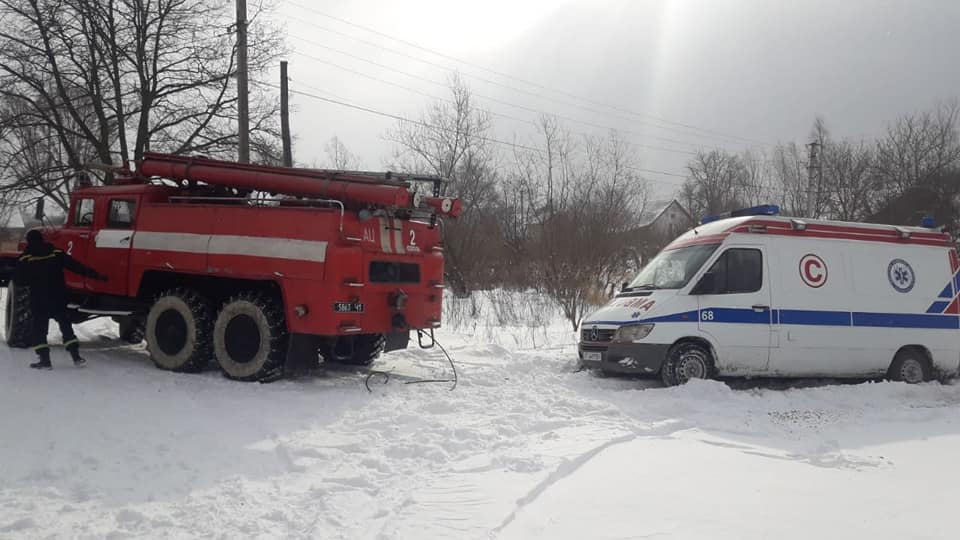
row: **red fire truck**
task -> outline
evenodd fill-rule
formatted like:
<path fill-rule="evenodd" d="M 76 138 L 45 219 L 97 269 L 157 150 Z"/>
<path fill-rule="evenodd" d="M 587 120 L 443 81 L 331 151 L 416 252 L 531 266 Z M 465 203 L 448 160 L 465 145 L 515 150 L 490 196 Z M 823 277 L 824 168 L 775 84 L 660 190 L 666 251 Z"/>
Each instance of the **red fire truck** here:
<path fill-rule="evenodd" d="M 111 186 L 80 187 L 72 193 L 69 213 L 65 226 L 41 228 L 46 240 L 109 277 L 105 283 L 68 273 L 69 309 L 76 322 L 107 315 L 118 322 L 122 339 L 135 343 L 144 339 L 156 367 L 174 371 L 200 371 L 215 361 L 226 376 L 243 381 L 269 380 L 325 359 L 361 365 L 369 364 L 384 350 L 406 348 L 411 329 L 430 333 L 440 325 L 443 284 L 443 217 L 457 218 L 462 208 L 459 200 L 439 196 L 442 179 L 373 173 L 272 167 L 160 154 L 147 154 L 132 172 L 123 173 Z M 0 284 L 8 284 L 5 339 L 10 346 L 27 346 L 30 319 L 28 290 L 21 290 L 10 280 L 17 253 L 0 254 Z M 413 186 L 414 181 L 431 181 L 434 187 L 431 196 L 421 196 Z"/>

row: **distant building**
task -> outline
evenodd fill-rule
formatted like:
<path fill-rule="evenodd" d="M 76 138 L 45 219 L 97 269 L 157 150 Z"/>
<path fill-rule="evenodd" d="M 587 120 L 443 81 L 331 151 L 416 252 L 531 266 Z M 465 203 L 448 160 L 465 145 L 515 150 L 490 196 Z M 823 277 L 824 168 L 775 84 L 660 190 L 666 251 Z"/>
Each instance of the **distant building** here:
<path fill-rule="evenodd" d="M 623 268 L 619 278 L 624 281 L 631 278 L 654 256 L 673 239 L 696 225 L 696 221 L 690 213 L 675 199 L 648 202 L 639 219 L 639 226 L 623 234 L 623 241 L 626 258 L 630 263 Z"/>
<path fill-rule="evenodd" d="M 678 236 L 696 224 L 696 220 L 690 214 L 675 198 L 669 200 L 648 202 L 644 211 L 640 218 L 640 229 L 644 230 L 657 236 L 668 237 L 668 241 Z"/>

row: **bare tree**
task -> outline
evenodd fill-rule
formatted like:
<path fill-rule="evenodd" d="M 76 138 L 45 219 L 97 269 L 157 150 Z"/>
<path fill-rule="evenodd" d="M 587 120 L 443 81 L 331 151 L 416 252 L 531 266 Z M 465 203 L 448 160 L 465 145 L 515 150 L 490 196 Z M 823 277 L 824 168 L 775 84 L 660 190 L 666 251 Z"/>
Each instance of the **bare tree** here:
<path fill-rule="evenodd" d="M 832 218 L 847 221 L 860 221 L 866 219 L 876 211 L 881 200 L 881 185 L 874 172 L 874 154 L 871 148 L 863 143 L 855 144 L 846 141 L 838 142 L 827 140 L 822 147 L 821 164 L 823 179 L 823 195 L 826 200 L 827 214 Z"/>
<path fill-rule="evenodd" d="M 514 152 L 517 163 L 515 183 L 524 187 L 524 196 L 534 202 L 526 204 L 524 214 L 535 221 L 527 233 L 526 250 L 530 253 L 529 270 L 532 285 L 556 301 L 575 330 L 589 307 L 603 301 L 610 282 L 617 279 L 632 258 L 625 238 L 638 227 L 638 219 L 648 198 L 648 184 L 637 175 L 628 147 L 615 132 L 603 139 L 586 138 L 576 142 L 554 117 L 541 119 L 540 130 L 541 142 L 537 148 L 527 148 Z"/>
<path fill-rule="evenodd" d="M 361 159 L 349 150 L 339 137 L 333 136 L 326 144 L 324 149 L 331 167 L 335 169 L 346 170 L 356 170 L 360 169 Z"/>
<path fill-rule="evenodd" d="M 960 104 L 956 101 L 941 104 L 933 111 L 902 117 L 889 127 L 886 134 L 877 144 L 875 170 L 887 191 L 888 196 L 900 195 L 910 188 L 928 183 L 932 179 L 946 177 L 960 165 L 960 133 L 957 128 L 960 117 Z"/>
<path fill-rule="evenodd" d="M 402 121 L 385 134 L 385 138 L 396 145 L 391 167 L 401 171 L 438 175 L 448 180 L 444 187 L 444 194 L 461 198 L 465 203 L 465 210 L 459 219 L 445 224 L 446 266 L 447 280 L 456 294 L 465 295 L 488 274 L 491 255 L 489 249 L 500 244 L 499 239 L 489 237 L 499 228 L 489 226 L 489 215 L 498 205 L 497 175 L 494 152 L 489 141 L 491 123 L 489 114 L 474 103 L 469 89 L 458 76 L 450 80 L 451 99 L 434 103 L 416 122 Z"/>
<path fill-rule="evenodd" d="M 681 189 L 680 196 L 685 206 L 694 216 L 712 215 L 742 207 L 750 193 L 756 193 L 759 187 L 750 185 L 749 172 L 742 157 L 722 150 L 717 149 L 709 152 L 699 152 L 687 165 L 688 177 Z"/>
<path fill-rule="evenodd" d="M 774 192 L 784 215 L 801 216 L 807 215 L 807 163 L 801 147 L 794 142 L 776 145 L 772 153 L 770 168 Z"/>
<path fill-rule="evenodd" d="M 53 162 L 70 171 L 81 171 L 90 160 L 114 165 L 138 159 L 148 150 L 228 156 L 236 149 L 236 94 L 231 78 L 235 73 L 235 46 L 228 28 L 232 21 L 233 2 L 222 0 L 0 0 L 0 98 L 12 109 L 18 122 L 8 127 L 28 131 L 6 142 L 11 153 L 21 152 L 35 151 L 29 143 L 38 137 L 55 142 L 56 151 L 32 159 L 38 162 Z M 264 91 L 255 89 L 251 97 L 251 136 L 255 152 L 272 151 L 269 141 L 274 135 L 275 101 Z M 283 50 L 279 33 L 267 24 L 250 24 L 251 39 L 250 72 L 255 76 L 264 71 Z M 37 189 L 33 179 L 15 176 L 6 180 L 16 188 Z M 47 183 L 62 183 L 66 176 L 48 170 Z M 250 19 L 255 23 L 263 12 L 260 6 Z"/>
<path fill-rule="evenodd" d="M 771 169 L 766 152 L 759 150 L 748 150 L 741 154 L 740 158 L 744 166 L 741 200 L 748 205 L 754 206 L 768 203 L 775 200 L 774 189 L 771 180 Z"/>

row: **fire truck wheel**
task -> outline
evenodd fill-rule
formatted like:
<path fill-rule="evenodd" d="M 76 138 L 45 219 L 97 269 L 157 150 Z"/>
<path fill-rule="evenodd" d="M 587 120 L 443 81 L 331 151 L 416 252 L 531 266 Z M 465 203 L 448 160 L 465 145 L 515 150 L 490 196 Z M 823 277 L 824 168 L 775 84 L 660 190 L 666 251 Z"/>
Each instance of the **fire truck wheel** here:
<path fill-rule="evenodd" d="M 5 306 L 5 338 L 8 346 L 16 348 L 25 348 L 29 346 L 32 317 L 29 307 L 29 288 L 17 286 L 12 282 L 8 285 Z"/>
<path fill-rule="evenodd" d="M 286 324 L 280 303 L 269 295 L 251 292 L 238 295 L 225 304 L 218 315 L 214 325 L 213 340 L 215 357 L 227 378 L 244 381 L 254 381 L 274 378 L 281 374 L 286 346 Z"/>
<path fill-rule="evenodd" d="M 675 386 L 684 384 L 693 379 L 711 379 L 714 375 L 714 365 L 711 353 L 703 346 L 694 342 L 683 342 L 674 346 L 669 352 L 661 368 L 661 378 L 666 386 Z"/>
<path fill-rule="evenodd" d="M 932 380 L 934 378 L 929 359 L 923 350 L 915 347 L 907 347 L 899 351 L 896 355 L 888 371 L 889 380 L 905 382 L 909 384 L 915 384 Z"/>
<path fill-rule="evenodd" d="M 380 355 L 384 351 L 386 343 L 386 336 L 383 334 L 366 334 L 360 335 L 352 336 L 352 349 L 346 339 L 337 340 L 333 345 L 334 349 L 329 358 L 334 362 L 348 365 L 359 366 L 370 366 Z"/>
<path fill-rule="evenodd" d="M 146 324 L 146 333 L 147 347 L 156 366 L 162 369 L 181 372 L 196 372 L 205 368 L 211 358 L 212 310 L 208 301 L 196 292 L 188 289 L 179 288 L 164 292 L 156 300 L 149 311 Z"/>

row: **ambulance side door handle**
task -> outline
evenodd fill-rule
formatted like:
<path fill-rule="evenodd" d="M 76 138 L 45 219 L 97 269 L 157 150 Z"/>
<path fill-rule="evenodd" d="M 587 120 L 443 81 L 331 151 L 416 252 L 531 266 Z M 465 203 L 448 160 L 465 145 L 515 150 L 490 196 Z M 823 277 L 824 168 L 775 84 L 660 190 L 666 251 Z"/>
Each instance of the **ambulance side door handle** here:
<path fill-rule="evenodd" d="M 755 312 L 760 313 L 765 312 L 770 310 L 769 306 L 763 305 L 753 305 L 752 308 Z"/>

